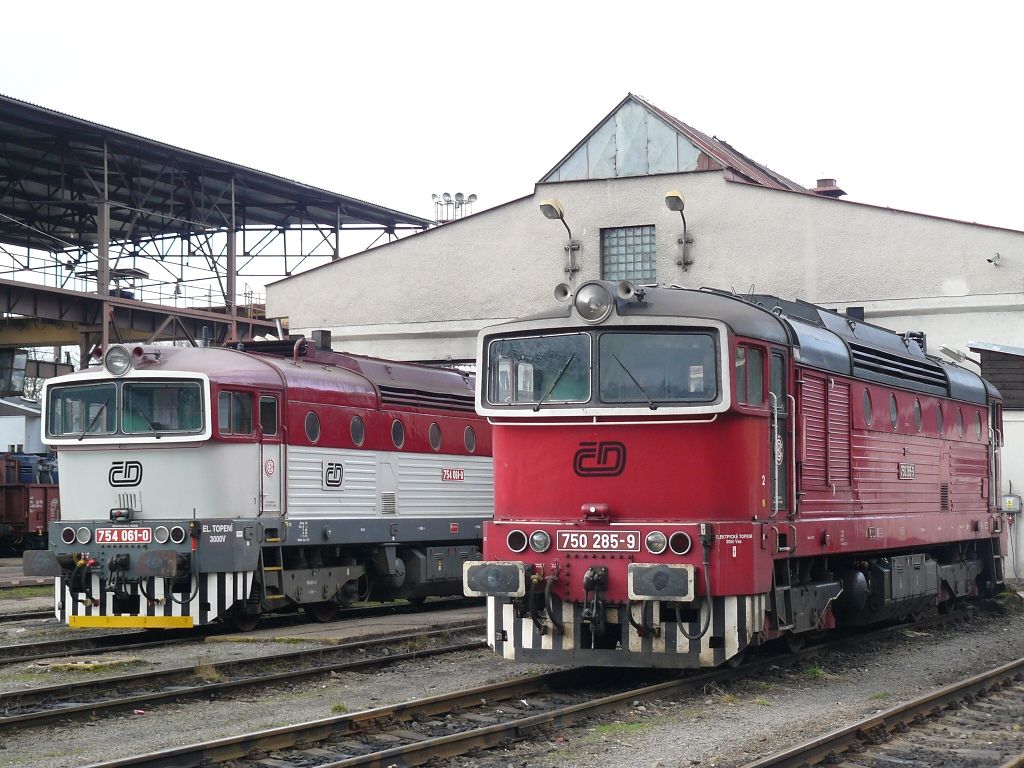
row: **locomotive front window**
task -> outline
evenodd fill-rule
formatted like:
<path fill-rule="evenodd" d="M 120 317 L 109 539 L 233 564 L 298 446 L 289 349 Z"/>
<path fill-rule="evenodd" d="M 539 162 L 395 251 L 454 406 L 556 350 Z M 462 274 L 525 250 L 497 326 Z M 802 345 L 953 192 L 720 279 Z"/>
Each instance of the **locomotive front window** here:
<path fill-rule="evenodd" d="M 496 339 L 490 343 L 488 351 L 488 377 L 486 395 L 488 403 L 495 405 L 532 405 L 537 408 L 550 403 L 586 403 L 590 398 L 591 337 L 583 332 L 563 335 Z"/>
<path fill-rule="evenodd" d="M 53 436 L 67 436 L 104 435 L 112 434 L 116 428 L 116 408 L 117 396 L 116 385 L 112 383 L 53 386 L 49 391 L 47 421 L 47 434 Z"/>
<path fill-rule="evenodd" d="M 121 415 L 122 429 L 126 434 L 183 433 L 201 432 L 203 428 L 203 405 L 202 392 L 198 382 L 167 381 L 163 382 L 125 382 L 123 386 Z"/>
<path fill-rule="evenodd" d="M 716 335 L 708 332 L 658 333 L 626 333 L 614 332 L 601 335 L 599 350 L 599 389 L 601 401 L 605 403 L 645 403 L 654 408 L 661 403 L 703 403 L 715 401 L 719 397 Z"/>

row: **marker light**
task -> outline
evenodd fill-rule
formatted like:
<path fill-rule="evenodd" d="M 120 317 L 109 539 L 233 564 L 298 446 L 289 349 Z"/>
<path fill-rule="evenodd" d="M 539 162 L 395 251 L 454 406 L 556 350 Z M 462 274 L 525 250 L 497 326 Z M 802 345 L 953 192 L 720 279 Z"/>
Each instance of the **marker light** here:
<path fill-rule="evenodd" d="M 61 532 L 61 539 L 63 543 L 69 545 L 75 542 L 76 538 L 76 534 L 74 529 L 70 527 L 65 527 Z"/>
<path fill-rule="evenodd" d="M 612 311 L 614 304 L 610 292 L 602 285 L 598 283 L 587 283 L 580 287 L 576 293 L 574 303 L 576 310 L 584 321 L 590 323 L 599 323 L 608 318 Z"/>
<path fill-rule="evenodd" d="M 86 544 L 90 542 L 92 534 L 91 530 L 84 526 L 77 529 L 76 536 L 76 541 L 80 544 Z"/>
<path fill-rule="evenodd" d="M 524 532 L 517 530 L 513 530 L 507 535 L 506 542 L 507 546 L 512 552 L 519 553 L 525 550 L 527 546 L 527 538 Z"/>
<path fill-rule="evenodd" d="M 173 543 L 180 544 L 185 540 L 186 533 L 183 527 L 179 526 L 173 526 L 170 531 L 170 538 Z"/>
<path fill-rule="evenodd" d="M 690 536 L 685 531 L 677 531 L 671 535 L 669 542 L 669 546 L 672 552 L 678 555 L 685 555 L 690 551 L 692 544 Z"/>
<path fill-rule="evenodd" d="M 667 537 L 662 533 L 658 531 L 652 531 L 646 535 L 645 544 L 647 550 L 653 554 L 660 554 L 664 552 L 668 543 Z"/>
<path fill-rule="evenodd" d="M 154 537 L 158 544 L 166 544 L 169 538 L 169 532 L 167 527 L 161 525 L 156 528 L 154 532 Z"/>
<path fill-rule="evenodd" d="M 104 358 L 104 365 L 106 369 L 111 375 L 118 376 L 124 375 L 131 368 L 131 355 L 127 348 L 119 345 L 109 347 Z"/>
<path fill-rule="evenodd" d="M 549 549 L 551 542 L 549 534 L 542 530 L 537 530 L 532 533 L 530 537 L 530 548 L 537 553 L 543 553 Z"/>

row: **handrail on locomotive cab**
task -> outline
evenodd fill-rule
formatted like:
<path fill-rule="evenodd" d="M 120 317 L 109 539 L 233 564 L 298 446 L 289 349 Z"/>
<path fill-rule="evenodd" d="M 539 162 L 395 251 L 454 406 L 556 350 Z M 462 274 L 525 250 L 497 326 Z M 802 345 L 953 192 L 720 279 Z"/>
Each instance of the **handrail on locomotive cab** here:
<path fill-rule="evenodd" d="M 772 423 L 772 435 L 771 458 L 773 469 L 773 480 L 772 493 L 773 497 L 772 510 L 769 519 L 774 519 L 777 515 L 779 511 L 779 462 L 775 454 L 777 442 L 780 440 L 778 426 L 778 396 L 773 392 L 769 392 L 771 399 Z"/>
<path fill-rule="evenodd" d="M 789 483 L 791 495 L 791 504 L 789 512 L 789 516 L 792 518 L 796 516 L 798 511 L 797 476 L 797 468 L 796 455 L 797 451 L 796 430 L 796 401 L 795 396 L 787 393 L 786 397 L 792 406 L 789 414 L 790 420 L 791 442 L 789 449 L 790 455 L 791 471 L 791 475 Z"/>

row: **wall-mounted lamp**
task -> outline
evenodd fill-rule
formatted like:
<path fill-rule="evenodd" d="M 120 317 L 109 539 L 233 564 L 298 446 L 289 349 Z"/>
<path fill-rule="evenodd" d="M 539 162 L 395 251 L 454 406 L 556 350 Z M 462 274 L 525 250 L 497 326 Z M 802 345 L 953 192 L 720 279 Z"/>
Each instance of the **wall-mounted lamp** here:
<path fill-rule="evenodd" d="M 999 267 L 1001 258 L 1000 254 L 997 252 L 991 257 L 987 259 L 987 262 L 991 264 L 995 267 Z"/>
<path fill-rule="evenodd" d="M 564 210 L 560 202 L 556 199 L 552 199 L 542 200 L 539 207 L 542 213 L 546 218 L 561 221 L 568 234 L 569 240 L 564 249 L 569 254 L 568 264 L 564 271 L 569 274 L 570 278 L 580 269 L 576 263 L 575 254 L 580 249 L 580 245 L 579 241 L 573 239 L 571 231 L 564 218 Z"/>
<path fill-rule="evenodd" d="M 687 236 L 687 225 L 684 212 L 685 200 L 684 194 L 677 190 L 672 190 L 665 195 L 665 205 L 671 211 L 678 211 L 681 217 L 683 226 L 683 236 L 676 241 L 680 246 L 680 257 L 676 263 L 682 267 L 683 271 L 687 271 L 688 267 L 693 264 L 693 259 L 686 253 L 686 245 L 693 242 L 692 238 Z"/>

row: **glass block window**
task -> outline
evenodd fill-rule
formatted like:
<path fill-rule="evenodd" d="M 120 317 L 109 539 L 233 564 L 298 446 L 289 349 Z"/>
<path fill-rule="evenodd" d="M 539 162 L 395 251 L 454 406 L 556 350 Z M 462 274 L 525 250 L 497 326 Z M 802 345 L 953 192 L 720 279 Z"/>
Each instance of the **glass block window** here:
<path fill-rule="evenodd" d="M 608 280 L 629 280 L 645 283 L 656 281 L 655 225 L 650 225 L 601 229 L 602 278 Z"/>

